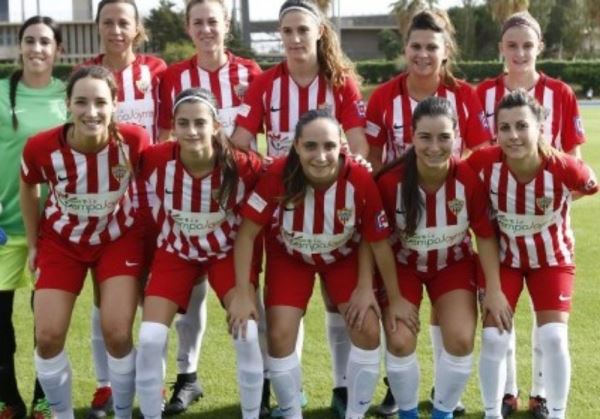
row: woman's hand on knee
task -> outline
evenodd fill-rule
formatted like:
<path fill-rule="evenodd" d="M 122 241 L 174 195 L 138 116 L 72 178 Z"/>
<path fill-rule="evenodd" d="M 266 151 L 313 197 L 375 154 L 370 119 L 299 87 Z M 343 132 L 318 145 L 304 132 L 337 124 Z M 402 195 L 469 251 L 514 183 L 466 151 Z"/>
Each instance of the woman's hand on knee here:
<path fill-rule="evenodd" d="M 255 299 L 247 292 L 236 288 L 231 291 L 233 291 L 233 295 L 227 307 L 227 319 L 229 327 L 229 333 L 236 339 L 240 333 L 242 338 L 246 338 L 246 328 L 248 319 L 258 320 L 258 311 L 255 303 Z"/>
<path fill-rule="evenodd" d="M 388 311 L 387 321 L 389 322 L 388 326 L 393 333 L 396 329 L 396 322 L 399 321 L 405 324 L 410 331 L 416 336 L 420 329 L 419 310 L 417 306 L 413 304 L 403 297 L 401 297 L 396 301 L 391 301 L 387 309 Z"/>
<path fill-rule="evenodd" d="M 500 290 L 486 290 L 481 305 L 482 322 L 485 324 L 492 321 L 496 327 L 503 331 L 510 331 L 512 324 L 513 311 L 504 293 Z"/>
<path fill-rule="evenodd" d="M 366 316 L 370 309 L 374 310 L 378 318 L 381 318 L 381 311 L 376 299 L 372 287 L 357 287 L 353 292 L 346 309 L 344 313 L 344 316 L 347 326 L 358 330 L 362 330 L 363 324 Z"/>

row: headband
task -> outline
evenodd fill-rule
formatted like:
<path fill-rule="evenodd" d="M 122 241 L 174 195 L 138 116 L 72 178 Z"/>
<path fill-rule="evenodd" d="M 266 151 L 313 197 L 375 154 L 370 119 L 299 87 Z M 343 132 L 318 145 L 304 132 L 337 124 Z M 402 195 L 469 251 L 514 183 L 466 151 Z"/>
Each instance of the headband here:
<path fill-rule="evenodd" d="M 279 15 L 280 22 L 284 15 L 290 11 L 300 11 L 308 14 L 316 20 L 317 24 L 321 24 L 321 19 L 318 15 L 317 13 L 316 13 L 308 7 L 307 6 L 295 5 L 291 5 L 287 7 L 283 9 L 282 9 Z"/>
<path fill-rule="evenodd" d="M 191 96 L 186 96 L 178 100 L 173 106 L 173 113 L 174 113 L 177 107 L 181 104 L 185 102 L 191 101 L 195 101 L 200 102 L 208 106 L 211 112 L 216 119 L 218 116 L 218 114 L 217 110 L 212 103 L 208 100 L 202 97 L 193 95 L 189 95 Z"/>
<path fill-rule="evenodd" d="M 527 27 L 533 30 L 541 41 L 542 37 L 540 31 L 539 26 L 535 25 L 531 20 L 520 16 L 514 16 L 507 21 L 506 21 L 502 28 L 501 36 L 502 38 L 505 32 L 511 28 L 518 26 L 522 26 Z"/>

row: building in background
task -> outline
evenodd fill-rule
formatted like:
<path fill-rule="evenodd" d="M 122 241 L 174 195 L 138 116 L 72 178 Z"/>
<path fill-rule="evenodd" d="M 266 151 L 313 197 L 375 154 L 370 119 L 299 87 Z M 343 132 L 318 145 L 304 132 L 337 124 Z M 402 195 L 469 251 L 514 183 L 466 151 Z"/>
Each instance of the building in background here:
<path fill-rule="evenodd" d="M 93 0 L 72 0 L 73 21 L 89 21 L 93 20 Z"/>
<path fill-rule="evenodd" d="M 0 22 L 4 22 L 9 21 L 9 0 L 0 0 Z"/>

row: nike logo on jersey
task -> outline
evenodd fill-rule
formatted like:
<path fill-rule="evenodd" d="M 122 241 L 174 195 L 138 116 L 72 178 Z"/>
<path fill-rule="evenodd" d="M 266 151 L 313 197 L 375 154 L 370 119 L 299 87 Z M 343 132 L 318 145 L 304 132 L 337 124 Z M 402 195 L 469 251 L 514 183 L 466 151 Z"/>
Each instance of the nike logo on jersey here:
<path fill-rule="evenodd" d="M 272 112 L 279 112 L 281 108 L 279 108 L 271 107 L 270 110 Z"/>
<path fill-rule="evenodd" d="M 393 126 L 394 129 L 402 129 L 403 127 L 403 125 L 402 124 L 398 124 L 394 123 Z"/>
<path fill-rule="evenodd" d="M 165 193 L 171 195 L 169 194 L 173 194 L 173 190 L 171 190 L 165 189 Z"/>
<path fill-rule="evenodd" d="M 407 213 L 406 212 L 405 210 L 396 209 L 396 213 L 399 214 L 403 215 Z"/>
<path fill-rule="evenodd" d="M 563 302 L 571 300 L 572 297 L 570 295 L 566 295 L 560 294 L 558 298 L 559 300 L 559 301 Z"/>
<path fill-rule="evenodd" d="M 66 181 L 68 180 L 68 176 L 63 177 L 59 175 L 58 176 L 58 180 L 61 181 Z"/>
<path fill-rule="evenodd" d="M 493 195 L 498 195 L 498 192 L 494 190 L 490 190 L 490 193 Z"/>
<path fill-rule="evenodd" d="M 134 267 L 139 265 L 139 263 L 134 262 L 130 262 L 126 260 L 125 263 L 126 267 Z"/>

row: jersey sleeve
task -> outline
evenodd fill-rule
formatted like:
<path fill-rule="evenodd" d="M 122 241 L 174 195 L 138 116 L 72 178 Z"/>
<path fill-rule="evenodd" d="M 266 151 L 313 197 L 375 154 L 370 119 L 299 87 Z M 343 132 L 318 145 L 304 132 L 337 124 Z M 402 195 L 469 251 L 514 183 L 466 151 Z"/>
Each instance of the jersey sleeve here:
<path fill-rule="evenodd" d="M 276 195 L 280 189 L 279 185 L 280 181 L 274 172 L 270 171 L 260 177 L 253 192 L 249 194 L 248 198 L 242 207 L 241 212 L 242 217 L 246 218 L 260 225 L 264 225 L 268 224 L 274 211 L 277 207 Z"/>
<path fill-rule="evenodd" d="M 246 129 L 255 136 L 261 129 L 265 112 L 263 102 L 263 95 L 265 90 L 266 78 L 266 74 L 264 73 L 255 79 L 250 85 L 244 96 L 244 99 L 238 110 L 238 113 L 235 120 L 236 126 L 240 126 Z"/>
<path fill-rule="evenodd" d="M 596 193 L 599 191 L 599 187 L 596 175 L 590 167 L 588 166 L 581 160 L 565 154 L 564 159 L 564 164 L 563 166 L 567 172 L 565 177 L 566 181 L 566 185 L 569 190 L 585 195 L 591 195 Z"/>
<path fill-rule="evenodd" d="M 24 148 L 21 161 L 21 177 L 23 181 L 29 184 L 35 184 L 48 182 L 42 168 L 43 166 L 41 159 L 42 154 L 37 146 L 40 143 L 29 138 Z"/>
<path fill-rule="evenodd" d="M 583 125 L 580 115 L 577 100 L 572 90 L 569 86 L 563 86 L 563 94 L 561 99 L 563 108 L 563 116 L 562 114 L 563 126 L 561 132 L 561 146 L 563 151 L 568 153 L 569 152 L 578 145 L 585 143 L 585 137 Z"/>
<path fill-rule="evenodd" d="M 377 185 L 381 198 L 383 207 L 386 214 L 392 230 L 395 229 L 396 198 L 397 188 L 397 180 L 391 171 L 380 177 L 377 181 Z"/>
<path fill-rule="evenodd" d="M 365 171 L 363 182 L 363 186 L 365 191 L 364 200 L 364 207 L 361 219 L 361 233 L 364 239 L 369 242 L 374 242 L 386 239 L 390 234 L 390 228 L 387 215 L 384 209 L 379 191 L 375 182 L 370 175 Z"/>
<path fill-rule="evenodd" d="M 472 150 L 483 144 L 492 141 L 492 136 L 487 119 L 479 98 L 473 88 L 469 85 L 462 86 L 462 91 L 464 95 L 464 102 L 468 111 L 468 117 L 464 137 L 466 148 Z"/>
<path fill-rule="evenodd" d="M 357 84 L 352 78 L 348 77 L 347 76 L 343 89 L 340 93 L 341 97 L 340 109 L 338 118 L 344 130 L 347 131 L 353 128 L 365 126 L 366 111 L 366 107 Z"/>
<path fill-rule="evenodd" d="M 241 154 L 241 161 L 239 161 L 240 172 L 240 176 L 243 180 L 247 190 L 251 192 L 254 188 L 260 178 L 261 174 L 263 170 L 262 160 L 258 154 L 252 151 L 248 151 L 246 155 L 246 153 Z M 246 194 L 247 196 L 250 194 Z"/>
<path fill-rule="evenodd" d="M 382 95 L 383 95 L 383 86 L 381 86 L 375 90 L 369 99 L 366 111 L 366 128 L 365 132 L 368 143 L 375 146 L 383 147 L 386 141 L 385 134 L 385 128 L 383 119 L 384 111 L 384 107 Z"/>

